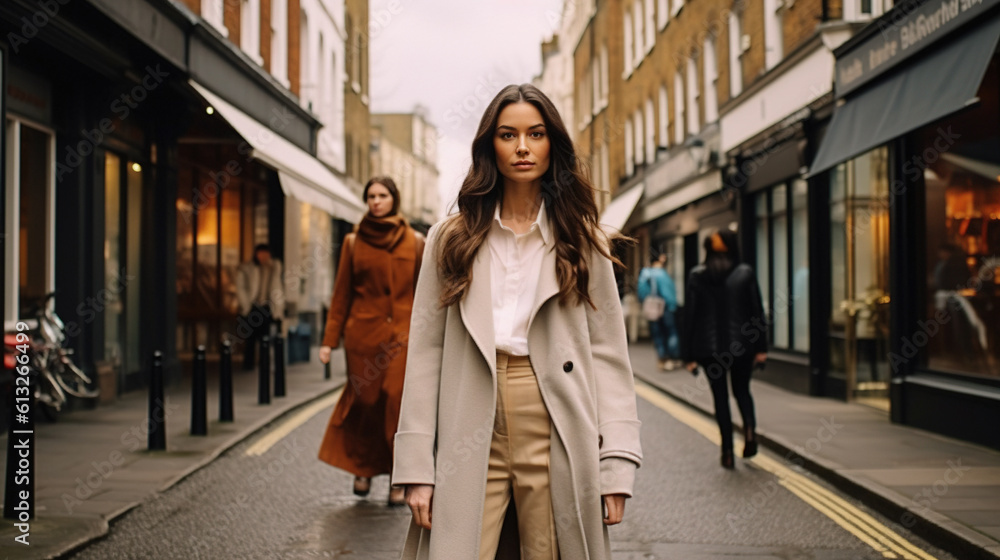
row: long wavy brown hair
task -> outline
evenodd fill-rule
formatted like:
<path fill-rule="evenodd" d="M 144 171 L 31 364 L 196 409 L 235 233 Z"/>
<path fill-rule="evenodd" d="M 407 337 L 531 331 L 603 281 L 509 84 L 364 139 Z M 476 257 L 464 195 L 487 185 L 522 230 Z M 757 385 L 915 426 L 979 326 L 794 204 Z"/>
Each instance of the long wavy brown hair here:
<path fill-rule="evenodd" d="M 457 197 L 458 214 L 449 217 L 441 226 L 439 263 L 444 285 L 441 296 L 442 306 L 448 306 L 460 302 L 471 286 L 473 262 L 491 227 L 496 208 L 503 198 L 503 178 L 496 164 L 494 137 L 500 112 L 510 103 L 527 102 L 535 106 L 542 115 L 550 143 L 550 166 L 543 176 L 541 195 L 551 222 L 555 242 L 557 278 L 560 286 L 559 298 L 560 304 L 585 302 L 595 308 L 589 293 L 589 260 L 592 248 L 616 264 L 622 264 L 609 250 L 609 238 L 600 227 L 593 186 L 584 171 L 562 120 L 551 100 L 532 84 L 508 85 L 493 99 L 484 112 L 472 145 L 472 163 Z"/>

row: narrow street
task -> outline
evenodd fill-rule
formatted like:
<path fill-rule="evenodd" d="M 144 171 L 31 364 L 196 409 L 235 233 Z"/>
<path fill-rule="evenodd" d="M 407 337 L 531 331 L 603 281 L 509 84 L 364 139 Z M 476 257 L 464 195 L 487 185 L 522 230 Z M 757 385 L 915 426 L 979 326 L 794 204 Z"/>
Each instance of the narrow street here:
<path fill-rule="evenodd" d="M 376 478 L 368 498 L 358 498 L 351 493 L 351 477 L 316 460 L 316 450 L 331 409 L 330 400 L 284 418 L 241 444 L 162 495 L 141 505 L 113 525 L 109 536 L 72 556 L 77 559 L 181 558 L 191 559 L 356 558 L 368 560 L 396 560 L 409 519 L 408 509 L 386 507 L 387 477 Z M 635 499 L 629 500 L 625 523 L 611 529 L 616 560 L 650 560 L 672 558 L 691 560 L 728 558 L 848 560 L 894 558 L 953 560 L 953 556 L 934 549 L 912 534 L 901 533 L 889 553 L 878 552 L 870 543 L 879 540 L 871 534 L 854 535 L 826 515 L 840 507 L 828 505 L 843 499 L 842 519 L 871 515 L 877 523 L 892 526 L 885 519 L 802 472 L 791 469 L 765 450 L 752 461 L 739 460 L 735 471 L 724 471 L 718 464 L 718 447 L 701 434 L 711 435 L 714 424 L 640 383 L 639 413 L 643 424 L 644 467 L 638 473 Z M 807 503 L 801 496 L 817 495 L 821 490 L 801 490 L 811 485 L 831 491 L 836 496 Z M 789 472 L 800 481 L 779 480 L 774 471 Z M 891 550 L 905 550 L 907 540 L 912 552 L 896 555 Z M 664 411 L 661 405 L 676 411 L 680 419 Z"/>

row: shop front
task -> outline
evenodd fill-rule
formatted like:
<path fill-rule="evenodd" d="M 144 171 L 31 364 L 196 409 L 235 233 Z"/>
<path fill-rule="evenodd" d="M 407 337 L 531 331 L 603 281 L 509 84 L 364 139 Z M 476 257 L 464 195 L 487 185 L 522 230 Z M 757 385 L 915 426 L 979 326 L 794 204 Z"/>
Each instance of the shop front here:
<path fill-rule="evenodd" d="M 829 247 L 831 284 L 828 314 L 829 358 L 824 372 L 829 387 L 841 387 L 847 399 L 887 398 L 892 420 L 1000 448 L 1000 437 L 994 428 L 1000 420 L 1000 74 L 997 51 L 1000 34 L 1000 0 L 977 2 L 912 2 L 896 7 L 837 51 L 836 92 L 840 102 L 810 169 L 811 181 L 828 186 L 830 212 Z"/>

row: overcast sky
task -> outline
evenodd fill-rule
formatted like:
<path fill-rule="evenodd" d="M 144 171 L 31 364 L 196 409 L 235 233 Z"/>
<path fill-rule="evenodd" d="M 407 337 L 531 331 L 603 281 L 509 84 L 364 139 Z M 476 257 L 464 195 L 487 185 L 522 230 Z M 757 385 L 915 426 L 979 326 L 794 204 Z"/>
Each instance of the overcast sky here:
<path fill-rule="evenodd" d="M 440 172 L 441 214 L 445 213 L 452 202 L 470 164 L 471 142 L 480 118 L 487 104 L 504 85 L 530 82 L 541 70 L 541 44 L 558 26 L 563 0 L 370 0 L 370 80 L 371 108 L 373 112 L 411 112 L 418 105 L 426 108 L 429 120 L 439 130 L 438 167 Z"/>

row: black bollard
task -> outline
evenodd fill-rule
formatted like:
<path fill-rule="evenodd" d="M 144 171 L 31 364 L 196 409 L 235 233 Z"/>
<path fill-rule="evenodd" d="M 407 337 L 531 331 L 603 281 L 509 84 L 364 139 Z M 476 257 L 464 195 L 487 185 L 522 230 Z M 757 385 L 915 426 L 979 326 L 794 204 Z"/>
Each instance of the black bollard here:
<path fill-rule="evenodd" d="M 199 345 L 196 351 L 193 367 L 192 380 L 191 433 L 191 435 L 207 435 L 207 389 L 206 366 L 206 350 L 204 345 Z"/>
<path fill-rule="evenodd" d="M 148 450 L 166 450 L 165 407 L 163 381 L 163 353 L 157 349 L 153 355 L 152 371 L 150 376 L 147 445 Z"/>
<path fill-rule="evenodd" d="M 219 420 L 222 422 L 232 422 L 234 419 L 233 406 L 233 386 L 232 371 L 231 342 L 225 339 L 222 344 L 220 363 L 220 393 Z"/>
<path fill-rule="evenodd" d="M 270 404 L 270 348 L 269 350 L 270 341 L 268 336 L 264 336 L 260 338 L 259 371 L 258 404 Z"/>
<path fill-rule="evenodd" d="M 274 342 L 275 382 L 275 389 L 274 394 L 277 398 L 286 396 L 285 354 L 284 338 L 279 333 L 275 338 Z"/>

